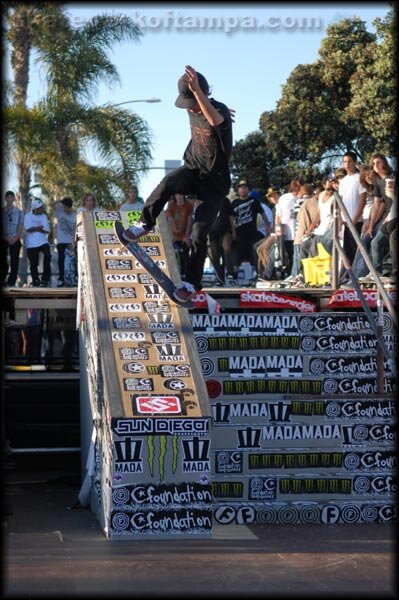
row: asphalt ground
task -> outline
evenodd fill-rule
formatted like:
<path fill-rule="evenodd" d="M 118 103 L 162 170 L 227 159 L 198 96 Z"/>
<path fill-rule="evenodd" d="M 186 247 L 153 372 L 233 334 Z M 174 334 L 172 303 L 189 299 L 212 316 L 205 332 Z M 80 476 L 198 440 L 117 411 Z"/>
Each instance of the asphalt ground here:
<path fill-rule="evenodd" d="M 80 455 L 56 455 L 18 455 L 6 460 L 2 519 L 3 557 L 2 597 L 9 598 L 189 597 L 263 598 L 284 597 L 325 597 L 397 598 L 396 524 L 320 525 L 214 526 L 211 539 L 112 541 L 106 539 L 94 514 L 89 509 L 75 508 L 80 485 Z"/>

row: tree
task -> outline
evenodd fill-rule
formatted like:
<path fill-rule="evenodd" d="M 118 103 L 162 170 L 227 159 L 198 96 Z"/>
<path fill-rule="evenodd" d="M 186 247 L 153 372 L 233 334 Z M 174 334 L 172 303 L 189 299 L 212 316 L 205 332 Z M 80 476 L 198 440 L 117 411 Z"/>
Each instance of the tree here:
<path fill-rule="evenodd" d="M 364 22 L 357 17 L 340 21 L 329 26 L 320 47 L 318 59 L 312 64 L 298 65 L 291 73 L 282 89 L 282 94 L 275 110 L 264 112 L 260 118 L 260 131 L 264 134 L 266 145 L 272 156 L 272 169 L 285 168 L 296 163 L 301 168 L 317 167 L 325 173 L 347 149 L 355 151 L 361 161 L 365 161 L 370 154 L 378 149 L 389 155 L 394 155 L 396 105 L 395 100 L 394 24 L 392 10 L 383 22 L 377 18 L 375 22 L 377 35 L 367 32 Z"/>
<path fill-rule="evenodd" d="M 141 32 L 129 17 L 117 15 L 101 15 L 93 18 L 80 28 L 72 29 L 67 21 L 63 22 L 59 35 L 54 35 L 53 26 L 47 30 L 43 27 L 36 41 L 36 52 L 41 65 L 45 68 L 47 83 L 47 96 L 29 109 L 21 110 L 18 104 L 11 105 L 5 112 L 6 131 L 13 141 L 8 147 L 22 148 L 34 168 L 43 192 L 55 198 L 65 194 L 78 196 L 88 189 L 96 193 L 99 203 L 111 204 L 114 197 L 121 198 L 130 182 L 135 178 L 138 170 L 143 171 L 148 167 L 151 156 L 151 137 L 146 123 L 134 113 L 111 105 L 96 107 L 92 105 L 92 99 L 100 80 L 112 84 L 119 80 L 117 70 L 107 57 L 107 51 L 117 42 L 124 40 L 138 41 Z M 88 150 L 96 151 L 107 167 L 95 167 L 87 160 Z"/>
<path fill-rule="evenodd" d="M 234 146 L 231 159 L 232 184 L 235 189 L 239 180 L 243 178 L 247 179 L 251 188 L 255 188 L 261 190 L 266 190 L 269 185 L 269 181 L 268 172 L 270 168 L 270 162 L 271 156 L 266 146 L 265 137 L 260 132 L 256 131 L 248 134 L 244 139 L 238 141 Z"/>
<path fill-rule="evenodd" d="M 384 21 L 377 19 L 373 22 L 377 32 L 377 39 L 381 42 L 375 45 L 372 53 L 368 53 L 360 64 L 350 80 L 350 102 L 345 110 L 345 116 L 347 123 L 353 119 L 362 121 L 365 128 L 373 138 L 374 146 L 370 151 L 378 151 L 390 156 L 397 156 L 397 121 L 396 88 L 397 78 L 394 40 L 397 40 L 397 34 L 393 11 L 390 11 Z"/>
<path fill-rule="evenodd" d="M 6 104 L 12 104 L 16 109 L 16 114 L 23 114 L 27 104 L 30 64 L 32 49 L 40 43 L 44 36 L 50 36 L 54 37 L 56 33 L 64 31 L 68 24 L 62 4 L 48 2 L 40 4 L 14 3 L 7 4 L 4 12 L 7 22 L 7 39 L 11 46 L 11 64 L 14 76 L 13 86 L 7 86 L 13 97 L 11 101 L 6 99 Z M 29 148 L 20 143 L 17 136 L 14 136 L 13 142 L 8 141 L 6 148 L 13 155 L 17 168 L 17 175 L 22 206 L 25 211 L 29 208 L 29 193 L 31 177 L 31 162 Z"/>

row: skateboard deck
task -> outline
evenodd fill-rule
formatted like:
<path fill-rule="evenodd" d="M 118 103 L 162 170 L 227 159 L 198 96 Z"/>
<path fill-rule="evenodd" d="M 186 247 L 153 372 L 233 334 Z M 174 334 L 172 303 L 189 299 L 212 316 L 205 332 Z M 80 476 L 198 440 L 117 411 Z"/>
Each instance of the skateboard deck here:
<path fill-rule="evenodd" d="M 191 300 L 184 302 L 181 301 L 174 296 L 175 291 L 180 287 L 175 284 L 158 266 L 145 251 L 145 249 L 136 242 L 128 242 L 121 236 L 125 228 L 121 221 L 115 221 L 114 226 L 115 232 L 121 244 L 127 248 L 149 274 L 161 287 L 170 299 L 177 305 L 186 308 L 192 308 L 196 305 Z"/>

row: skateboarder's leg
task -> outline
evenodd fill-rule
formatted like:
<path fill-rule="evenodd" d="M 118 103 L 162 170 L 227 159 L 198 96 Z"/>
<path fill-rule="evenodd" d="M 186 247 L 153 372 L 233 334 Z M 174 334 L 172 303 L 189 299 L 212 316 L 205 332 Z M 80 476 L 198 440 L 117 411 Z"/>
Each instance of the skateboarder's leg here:
<path fill-rule="evenodd" d="M 192 193 L 193 189 L 193 182 L 197 172 L 185 166 L 182 166 L 166 175 L 150 195 L 145 202 L 142 214 L 142 221 L 151 229 L 155 224 L 157 218 L 170 198 L 171 194 L 179 193 L 184 195 Z"/>
<path fill-rule="evenodd" d="M 141 221 L 137 222 L 128 228 L 123 234 L 124 239 L 128 241 L 136 241 L 154 227 L 157 218 L 173 193 L 178 193 L 187 194 L 192 192 L 192 183 L 195 172 L 183 166 L 166 175 L 146 200 L 141 216 Z"/>
<path fill-rule="evenodd" d="M 192 283 L 199 291 L 202 287 L 201 283 L 203 275 L 204 266 L 207 255 L 208 234 L 217 216 L 223 197 L 217 196 L 215 197 L 210 197 L 196 208 L 194 217 L 194 221 L 192 229 L 192 244 L 189 262 L 189 274 L 188 281 Z"/>

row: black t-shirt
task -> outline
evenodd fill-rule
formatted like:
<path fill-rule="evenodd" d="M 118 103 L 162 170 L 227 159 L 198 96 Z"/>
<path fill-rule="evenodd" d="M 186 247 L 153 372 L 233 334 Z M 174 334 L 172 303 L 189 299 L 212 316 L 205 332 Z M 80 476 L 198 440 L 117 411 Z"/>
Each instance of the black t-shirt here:
<path fill-rule="evenodd" d="M 229 199 L 225 197 L 223 201 L 218 215 L 210 231 L 209 236 L 211 240 L 221 237 L 226 233 L 231 232 L 231 228 L 229 216 L 235 216 L 232 204 Z"/>
<path fill-rule="evenodd" d="M 391 207 L 393 202 L 391 198 L 385 194 L 386 178 L 382 178 L 377 174 L 375 174 L 373 184 L 373 196 L 380 198 L 384 201 L 385 205 L 385 213 L 388 213 Z M 386 176 L 388 178 L 393 178 L 394 176 L 393 171 Z"/>
<path fill-rule="evenodd" d="M 196 169 L 203 174 L 210 175 L 214 178 L 226 181 L 226 185 L 230 186 L 230 177 L 229 164 L 232 148 L 232 123 L 229 109 L 223 104 L 210 98 L 211 103 L 225 119 L 219 126 L 211 126 L 203 114 L 188 112 L 191 130 L 191 139 L 186 149 L 183 157 L 185 165 L 192 169 Z"/>
<path fill-rule="evenodd" d="M 232 205 L 235 215 L 235 220 L 237 236 L 241 238 L 247 237 L 251 238 L 257 235 L 258 231 L 257 226 L 257 215 L 264 212 L 260 202 L 256 198 L 238 199 L 233 200 Z"/>

